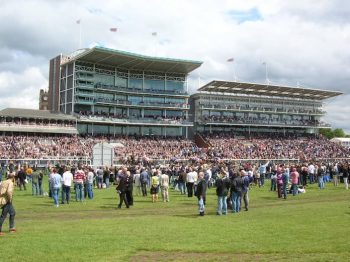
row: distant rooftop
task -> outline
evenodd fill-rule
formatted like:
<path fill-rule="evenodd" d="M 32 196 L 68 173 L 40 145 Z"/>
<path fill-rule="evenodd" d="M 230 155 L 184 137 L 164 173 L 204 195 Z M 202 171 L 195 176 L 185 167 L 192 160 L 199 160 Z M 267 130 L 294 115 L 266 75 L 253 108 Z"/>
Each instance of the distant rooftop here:
<path fill-rule="evenodd" d="M 318 89 L 313 89 L 297 87 L 293 87 L 274 85 L 251 83 L 236 82 L 224 81 L 220 81 L 214 80 L 200 88 L 198 91 L 212 92 L 223 93 L 230 93 L 250 95 L 261 96 L 273 96 L 293 98 L 307 99 L 318 100 L 322 100 L 333 97 L 343 94 L 342 92 L 336 91 L 330 91 Z"/>
<path fill-rule="evenodd" d="M 0 111 L 0 116 L 7 117 L 29 118 L 36 119 L 46 119 L 51 120 L 49 119 L 60 120 L 65 120 L 74 121 L 77 119 L 76 118 L 72 116 L 59 113 L 53 113 L 48 110 L 37 110 L 31 109 L 11 108 L 6 108 Z"/>
<path fill-rule="evenodd" d="M 130 70 L 154 71 L 163 72 L 176 73 L 180 73 L 187 74 L 199 67 L 203 62 L 198 61 L 178 59 L 158 57 L 148 56 L 102 47 L 95 46 L 97 47 L 82 49 L 77 51 L 67 58 L 63 59 L 63 64 L 68 63 L 74 60 L 106 65 L 119 68 L 124 68 Z"/>

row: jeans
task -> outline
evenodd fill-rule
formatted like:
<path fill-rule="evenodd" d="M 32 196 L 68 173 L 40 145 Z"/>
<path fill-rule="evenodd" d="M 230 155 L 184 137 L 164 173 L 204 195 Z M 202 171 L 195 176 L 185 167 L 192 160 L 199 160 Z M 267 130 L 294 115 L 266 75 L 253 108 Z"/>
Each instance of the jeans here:
<path fill-rule="evenodd" d="M 141 182 L 142 195 L 145 196 L 147 196 L 147 182 Z"/>
<path fill-rule="evenodd" d="M 320 189 L 324 189 L 324 181 L 323 176 L 319 176 L 318 179 L 318 184 Z"/>
<path fill-rule="evenodd" d="M 59 203 L 59 201 L 58 203 L 59 199 L 59 188 L 52 188 L 52 196 L 54 200 L 54 203 L 57 207 Z"/>
<path fill-rule="evenodd" d="M 240 210 L 241 193 L 242 192 L 235 192 L 235 190 L 232 194 L 232 209 L 234 213 L 238 213 Z"/>
<path fill-rule="evenodd" d="M 97 180 L 97 184 L 98 188 L 102 188 L 103 181 L 103 177 L 99 177 L 98 175 Z"/>
<path fill-rule="evenodd" d="M 93 184 L 92 183 L 88 183 L 87 186 L 87 191 L 88 197 L 89 199 L 93 199 L 94 194 L 93 193 Z"/>
<path fill-rule="evenodd" d="M 38 184 L 39 190 L 39 195 L 43 195 L 42 181 L 43 180 L 39 180 Z"/>
<path fill-rule="evenodd" d="M 288 183 L 283 183 L 282 187 L 284 199 L 287 199 Z"/>
<path fill-rule="evenodd" d="M 275 179 L 271 179 L 271 186 L 270 190 L 272 191 L 276 191 L 276 179 L 274 178 Z"/>
<path fill-rule="evenodd" d="M 82 202 L 84 199 L 84 188 L 83 184 L 76 184 L 76 188 L 75 186 L 76 192 L 76 201 L 78 201 Z"/>
<path fill-rule="evenodd" d="M 10 215 L 9 218 L 9 228 L 12 229 L 13 229 L 15 225 L 14 226 L 14 221 L 15 215 L 16 213 L 14 208 L 11 202 L 8 202 L 7 204 L 2 207 L 2 213 L 0 217 L 0 232 L 2 232 L 2 226 L 8 214 Z"/>
<path fill-rule="evenodd" d="M 39 193 L 39 187 L 38 183 L 36 183 L 32 182 L 32 195 L 38 195 Z"/>
<path fill-rule="evenodd" d="M 66 200 L 67 205 L 69 203 L 70 199 L 70 186 L 68 186 L 62 185 L 62 195 L 61 193 L 62 198 L 61 203 L 63 204 Z"/>
<path fill-rule="evenodd" d="M 181 194 L 185 194 L 186 192 L 185 187 L 185 183 L 181 181 L 182 182 L 178 181 L 178 186 Z"/>
<path fill-rule="evenodd" d="M 199 213 L 202 214 L 200 213 L 204 214 L 205 210 L 205 206 L 204 201 L 202 197 L 198 197 L 198 205 Z"/>
<path fill-rule="evenodd" d="M 106 189 L 107 188 L 109 188 L 110 180 L 109 178 L 105 178 Z"/>
<path fill-rule="evenodd" d="M 297 195 L 298 193 L 298 185 L 296 184 L 292 184 L 292 192 L 293 196 Z"/>
<path fill-rule="evenodd" d="M 227 212 L 227 196 L 218 196 L 217 209 L 217 214 L 221 215 L 222 214 L 226 214 Z"/>
<path fill-rule="evenodd" d="M 259 186 L 264 186 L 265 180 L 265 173 L 261 173 L 263 174 L 260 174 L 260 181 Z"/>

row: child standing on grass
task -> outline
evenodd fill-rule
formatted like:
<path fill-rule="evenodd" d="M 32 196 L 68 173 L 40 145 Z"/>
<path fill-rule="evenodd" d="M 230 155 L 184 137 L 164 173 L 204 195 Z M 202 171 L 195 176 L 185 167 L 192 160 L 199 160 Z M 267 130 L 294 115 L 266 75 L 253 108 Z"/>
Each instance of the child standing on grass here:
<path fill-rule="evenodd" d="M 157 201 L 158 200 L 159 184 L 159 175 L 161 175 L 157 172 L 159 172 L 158 170 L 154 172 L 152 177 L 151 180 L 151 187 L 150 192 L 152 196 L 152 201 L 153 203 Z"/>
<path fill-rule="evenodd" d="M 199 215 L 202 216 L 204 216 L 205 212 L 206 192 L 207 188 L 207 184 L 204 178 L 204 174 L 205 173 L 201 172 L 198 175 L 198 179 L 199 181 L 196 188 L 195 195 L 198 199 Z"/>

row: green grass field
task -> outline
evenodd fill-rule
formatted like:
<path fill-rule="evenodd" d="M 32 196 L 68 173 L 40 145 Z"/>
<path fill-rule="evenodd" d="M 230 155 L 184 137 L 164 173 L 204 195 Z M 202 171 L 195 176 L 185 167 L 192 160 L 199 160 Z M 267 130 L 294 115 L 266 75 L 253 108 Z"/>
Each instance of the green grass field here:
<path fill-rule="evenodd" d="M 278 199 L 276 193 L 268 191 L 268 185 L 263 188 L 253 188 L 250 192 L 251 205 L 249 211 L 221 216 L 216 216 L 216 204 L 215 189 L 210 189 L 207 198 L 206 214 L 203 218 L 197 215 L 196 198 L 188 198 L 172 190 L 169 203 L 158 202 L 153 204 L 150 198 L 136 197 L 134 206 L 129 209 L 115 209 L 119 200 L 114 187 L 104 190 L 95 190 L 95 198 L 81 203 L 72 202 L 71 204 L 54 207 L 52 199 L 45 197 L 31 197 L 31 187 L 26 191 L 15 191 L 14 205 L 17 213 L 16 222 L 17 233 L 8 233 L 0 238 L 1 244 L 0 261 L 274 261 L 349 261 L 350 249 L 350 192 L 345 190 L 342 184 L 336 188 L 330 182 L 322 192 L 314 185 L 309 187 L 306 194 L 302 194 L 295 197 L 289 196 L 288 200 Z M 3 227 L 3 231 L 8 232 L 8 218 Z"/>

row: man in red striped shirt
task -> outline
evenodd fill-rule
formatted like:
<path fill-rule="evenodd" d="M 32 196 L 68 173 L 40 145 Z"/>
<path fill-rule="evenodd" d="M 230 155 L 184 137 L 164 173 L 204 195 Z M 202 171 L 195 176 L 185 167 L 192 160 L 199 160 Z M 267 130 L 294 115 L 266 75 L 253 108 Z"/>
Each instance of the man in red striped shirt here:
<path fill-rule="evenodd" d="M 84 198 L 84 183 L 86 179 L 86 176 L 84 171 L 80 165 L 79 165 L 77 170 L 74 175 L 75 190 L 76 196 L 76 201 L 78 201 L 83 202 Z"/>

